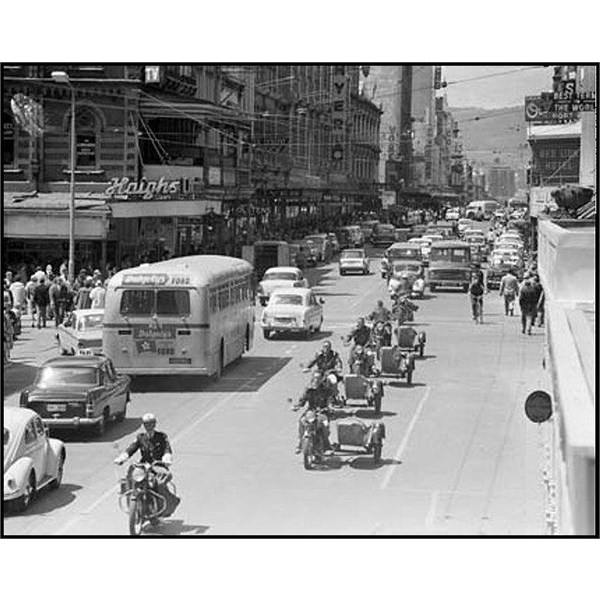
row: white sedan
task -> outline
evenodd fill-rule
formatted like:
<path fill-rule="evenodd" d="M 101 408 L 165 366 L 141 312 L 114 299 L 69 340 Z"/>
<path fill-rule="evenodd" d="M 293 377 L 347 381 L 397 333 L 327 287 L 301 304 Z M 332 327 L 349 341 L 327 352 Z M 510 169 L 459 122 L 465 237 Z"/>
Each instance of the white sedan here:
<path fill-rule="evenodd" d="M 323 310 L 322 305 L 325 301 L 321 298 L 318 299 L 312 289 L 300 289 L 288 288 L 275 290 L 271 296 L 269 302 L 263 311 L 260 322 L 265 340 L 269 339 L 272 333 L 292 332 L 301 333 L 308 337 L 313 333 L 320 331 L 323 321 Z"/>
<path fill-rule="evenodd" d="M 283 287 L 304 288 L 308 288 L 308 283 L 303 273 L 299 268 L 293 267 L 274 267 L 267 269 L 261 281 L 258 286 L 257 294 L 261 305 L 265 306 L 274 290 Z"/>
<path fill-rule="evenodd" d="M 49 437 L 40 416 L 31 409 L 13 407 L 3 407 L 3 444 L 4 466 L 3 502 L 13 504 L 17 510 L 24 511 L 29 505 L 36 493 L 46 486 L 52 489 L 58 488 L 62 481 L 64 465 L 66 458 L 66 450 L 63 442 Z"/>
<path fill-rule="evenodd" d="M 370 263 L 369 259 L 366 255 L 365 250 L 361 248 L 346 249 L 341 253 L 339 261 L 339 274 L 343 276 L 350 272 L 358 272 L 365 275 L 370 273 Z"/>
<path fill-rule="evenodd" d="M 82 355 L 102 354 L 102 325 L 104 313 L 104 309 L 83 309 L 73 311 L 58 328 L 56 336 L 61 354 Z"/>

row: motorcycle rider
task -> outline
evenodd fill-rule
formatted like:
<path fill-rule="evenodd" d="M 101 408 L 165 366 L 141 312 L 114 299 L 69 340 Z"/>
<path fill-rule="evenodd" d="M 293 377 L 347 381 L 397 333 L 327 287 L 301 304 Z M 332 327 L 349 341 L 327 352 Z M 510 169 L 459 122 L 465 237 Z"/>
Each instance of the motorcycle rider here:
<path fill-rule="evenodd" d="M 172 451 L 167 434 L 156 430 L 156 417 L 151 413 L 147 413 L 142 416 L 142 421 L 145 431 L 138 433 L 134 442 L 127 447 L 114 461 L 117 464 L 121 465 L 140 449 L 141 462 L 151 464 L 158 460 L 168 467 L 154 465 L 153 470 L 164 477 L 159 477 L 164 483 L 157 485 L 157 493 L 161 494 L 166 500 L 166 508 L 161 516 L 166 517 L 172 514 L 181 500 L 169 490 L 166 484 L 170 478 L 168 468 L 172 462 Z"/>
<path fill-rule="evenodd" d="M 292 406 L 292 410 L 296 411 L 308 403 L 308 408 L 301 416 L 299 420 L 298 431 L 298 443 L 294 453 L 299 454 L 302 448 L 302 440 L 305 429 L 305 420 L 306 412 L 319 410 L 322 411 L 326 409 L 328 405 L 328 398 L 329 394 L 324 384 L 322 375 L 318 372 L 314 372 L 308 385 L 296 404 Z M 323 412 L 318 412 L 317 430 L 321 437 L 325 452 L 331 452 L 331 445 L 329 439 L 329 427 L 327 417 Z"/>
<path fill-rule="evenodd" d="M 336 401 L 339 395 L 337 384 L 341 378 L 341 374 L 343 367 L 342 361 L 338 353 L 333 349 L 330 341 L 327 340 L 323 342 L 321 351 L 317 353 L 313 359 L 304 367 L 304 372 L 309 371 L 312 367 L 316 365 L 317 369 L 326 376 L 325 385 L 328 389 L 333 400 Z"/>
<path fill-rule="evenodd" d="M 391 320 L 392 316 L 391 311 L 384 306 L 384 302 L 382 300 L 378 300 L 374 311 L 369 315 L 369 319 L 374 323 L 383 322 L 387 322 Z"/>
<path fill-rule="evenodd" d="M 357 320 L 356 326 L 353 328 L 345 339 L 346 344 L 354 340 L 354 345 L 350 352 L 349 359 L 349 363 L 352 363 L 354 356 L 355 349 L 358 345 L 362 347 L 367 345 L 371 338 L 371 330 L 365 323 L 365 319 L 361 317 Z"/>
<path fill-rule="evenodd" d="M 351 373 L 355 373 L 365 377 L 369 377 L 376 374 L 376 372 L 372 353 L 368 352 L 363 346 L 356 346 L 353 359 L 349 366 Z"/>

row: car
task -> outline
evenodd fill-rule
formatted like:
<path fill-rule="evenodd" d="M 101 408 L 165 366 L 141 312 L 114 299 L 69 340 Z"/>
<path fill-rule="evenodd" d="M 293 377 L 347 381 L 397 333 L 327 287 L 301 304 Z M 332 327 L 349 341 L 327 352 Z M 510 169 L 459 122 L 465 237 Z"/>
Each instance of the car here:
<path fill-rule="evenodd" d="M 102 354 L 102 324 L 104 313 L 104 309 L 82 309 L 76 310 L 69 314 L 63 322 L 57 329 L 56 337 L 61 354 L 81 355 Z"/>
<path fill-rule="evenodd" d="M 472 227 L 473 223 L 474 222 L 470 219 L 463 218 L 459 219 L 457 225 L 459 235 L 463 233 L 465 229 Z"/>
<path fill-rule="evenodd" d="M 390 266 L 393 262 L 400 261 L 406 261 L 410 262 L 417 261 L 423 262 L 423 256 L 420 244 L 413 242 L 396 242 L 388 247 L 384 252 L 381 262 L 381 274 L 382 278 L 387 278 L 391 267 Z"/>
<path fill-rule="evenodd" d="M 342 249 L 349 248 L 358 248 L 364 246 L 364 236 L 359 225 L 349 225 L 340 228 L 338 235 L 340 239 L 340 243 L 344 238 L 344 243 L 341 244 Z"/>
<path fill-rule="evenodd" d="M 514 251 L 519 253 L 523 253 L 523 245 L 511 240 L 510 241 L 498 240 L 494 245 L 494 250 L 505 250 Z"/>
<path fill-rule="evenodd" d="M 493 216 L 498 219 L 502 219 L 506 218 L 506 211 L 503 209 L 498 209 L 494 211 L 494 215 Z"/>
<path fill-rule="evenodd" d="M 262 306 L 266 305 L 273 291 L 280 287 L 308 287 L 308 283 L 303 273 L 298 267 L 274 267 L 267 269 L 263 277 L 258 286 L 257 293 L 259 301 Z"/>
<path fill-rule="evenodd" d="M 374 246 L 388 246 L 396 241 L 396 229 L 393 224 L 381 224 L 381 223 L 375 226 L 372 236 L 372 242 Z"/>
<path fill-rule="evenodd" d="M 296 254 L 296 262 L 295 266 L 301 269 L 306 268 L 314 267 L 317 265 L 316 254 L 316 250 L 313 243 L 305 240 L 293 240 L 290 245 L 298 247 Z"/>
<path fill-rule="evenodd" d="M 318 247 L 316 243 L 312 240 L 306 238 L 301 241 L 306 245 L 310 253 L 311 261 L 315 267 L 318 263 L 319 257 L 320 256 Z"/>
<path fill-rule="evenodd" d="M 43 421 L 50 429 L 91 429 L 99 436 L 103 435 L 106 427 L 111 420 L 124 421 L 130 397 L 131 377 L 116 372 L 110 358 L 99 355 L 95 356 L 67 356 L 50 359 L 42 365 L 32 386 L 22 391 L 20 397 L 20 406 L 34 411 L 40 415 Z"/>
<path fill-rule="evenodd" d="M 304 239 L 308 241 L 312 241 L 315 245 L 317 252 L 317 260 L 320 262 L 329 262 L 332 257 L 332 246 L 327 233 L 319 233 L 319 234 L 306 235 Z"/>
<path fill-rule="evenodd" d="M 359 226 L 362 233 L 363 237 L 365 243 L 372 243 L 375 227 L 379 225 L 379 221 L 375 220 L 368 220 L 362 222 Z"/>
<path fill-rule="evenodd" d="M 313 290 L 309 288 L 281 288 L 274 291 L 261 315 L 260 324 L 263 330 L 264 339 L 269 339 L 273 333 L 282 333 L 286 332 L 301 333 L 307 338 L 313 333 L 320 331 L 323 323 L 323 298 L 317 298 Z"/>
<path fill-rule="evenodd" d="M 460 209 L 458 208 L 450 208 L 446 211 L 445 215 L 445 219 L 450 221 L 451 220 L 456 220 L 460 219 Z"/>
<path fill-rule="evenodd" d="M 357 272 L 366 275 L 370 273 L 370 261 L 366 254 L 365 250 L 361 248 L 346 249 L 341 253 L 339 261 L 339 274 L 343 276 L 351 272 Z"/>
<path fill-rule="evenodd" d="M 432 237 L 438 238 L 441 240 L 443 236 L 435 235 L 426 236 L 415 238 L 411 238 L 408 242 L 419 246 L 421 251 L 422 259 L 422 263 L 424 266 L 428 266 L 428 262 L 431 245 L 434 241 L 439 241 L 437 240 L 431 240 Z"/>
<path fill-rule="evenodd" d="M 422 263 L 419 261 L 400 261 L 398 262 L 393 262 L 391 266 L 390 279 L 388 286 L 393 288 L 394 284 L 392 280 L 400 281 L 404 275 L 406 275 L 411 289 L 413 288 L 414 284 L 417 279 L 424 279 L 424 269 Z"/>
<path fill-rule="evenodd" d="M 20 511 L 27 509 L 33 499 L 42 488 L 57 489 L 61 485 L 66 457 L 65 444 L 60 440 L 49 437 L 48 432 L 40 417 L 35 411 L 25 408 L 7 406 L 3 407 L 3 447 L 4 467 L 3 502 L 6 507 L 11 506 Z"/>

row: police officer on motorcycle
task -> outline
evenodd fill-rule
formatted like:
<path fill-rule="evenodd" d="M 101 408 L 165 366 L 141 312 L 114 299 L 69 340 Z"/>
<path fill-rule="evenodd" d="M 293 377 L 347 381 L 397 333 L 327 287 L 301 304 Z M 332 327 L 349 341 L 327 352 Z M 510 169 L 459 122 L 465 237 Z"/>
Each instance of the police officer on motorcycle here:
<path fill-rule="evenodd" d="M 325 385 L 333 402 L 337 402 L 339 394 L 337 386 L 342 377 L 341 374 L 343 366 L 342 361 L 338 353 L 333 349 L 330 341 L 327 340 L 323 342 L 321 351 L 317 353 L 313 359 L 308 363 L 304 369 L 305 373 L 315 365 L 319 372 L 326 376 Z"/>
<path fill-rule="evenodd" d="M 374 323 L 383 322 L 387 322 L 391 320 L 392 316 L 391 311 L 385 307 L 382 300 L 378 300 L 375 309 L 369 316 L 370 320 Z"/>
<path fill-rule="evenodd" d="M 121 465 L 139 450 L 141 454 L 141 462 L 151 464 L 157 461 L 166 466 L 153 465 L 153 470 L 163 476 L 158 478 L 165 483 L 159 484 L 156 491 L 165 498 L 167 505 L 166 509 L 162 516 L 171 516 L 181 500 L 169 490 L 166 484 L 170 477 L 168 469 L 172 462 L 172 451 L 167 434 L 156 430 L 156 418 L 151 412 L 142 416 L 144 430 L 137 435 L 135 441 L 126 448 L 114 461 L 117 464 Z"/>
<path fill-rule="evenodd" d="M 359 346 L 364 347 L 371 341 L 371 330 L 365 323 L 364 318 L 360 317 L 357 321 L 356 325 L 345 338 L 345 345 L 353 341 L 354 345 L 350 352 L 349 363 L 353 363 L 355 350 Z"/>
<path fill-rule="evenodd" d="M 307 410 L 300 416 L 298 432 L 298 444 L 295 451 L 298 455 L 301 451 L 302 440 L 305 428 L 305 415 L 308 410 L 315 411 L 319 411 L 318 422 L 318 430 L 322 438 L 325 451 L 330 451 L 331 447 L 329 440 L 329 431 L 328 422 L 326 416 L 322 411 L 327 410 L 329 393 L 324 384 L 324 378 L 318 371 L 313 373 L 309 384 L 296 404 L 291 409 L 295 411 L 308 404 Z"/>

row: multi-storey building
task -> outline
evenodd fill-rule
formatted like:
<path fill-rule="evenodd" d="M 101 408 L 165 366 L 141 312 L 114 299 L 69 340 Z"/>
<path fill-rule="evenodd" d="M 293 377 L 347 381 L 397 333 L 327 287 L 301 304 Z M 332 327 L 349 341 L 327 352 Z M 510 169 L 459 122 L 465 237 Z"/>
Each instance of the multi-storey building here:
<path fill-rule="evenodd" d="M 514 168 L 508 166 L 498 165 L 494 165 L 488 169 L 487 182 L 488 180 L 488 191 L 492 198 L 506 200 L 515 196 L 516 190 L 516 172 Z"/>

